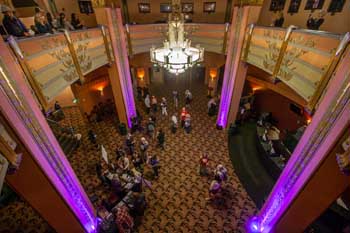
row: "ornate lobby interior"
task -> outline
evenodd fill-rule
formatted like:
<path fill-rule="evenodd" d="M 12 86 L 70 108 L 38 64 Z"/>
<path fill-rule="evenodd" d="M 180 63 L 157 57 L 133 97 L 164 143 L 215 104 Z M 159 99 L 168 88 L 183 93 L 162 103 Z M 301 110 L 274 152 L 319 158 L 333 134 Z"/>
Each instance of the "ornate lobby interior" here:
<path fill-rule="evenodd" d="M 218 1 L 180 0 L 0 0 L 0 233 L 120 233 L 127 232 L 150 233 L 350 233 L 350 0 L 222 0 Z"/>

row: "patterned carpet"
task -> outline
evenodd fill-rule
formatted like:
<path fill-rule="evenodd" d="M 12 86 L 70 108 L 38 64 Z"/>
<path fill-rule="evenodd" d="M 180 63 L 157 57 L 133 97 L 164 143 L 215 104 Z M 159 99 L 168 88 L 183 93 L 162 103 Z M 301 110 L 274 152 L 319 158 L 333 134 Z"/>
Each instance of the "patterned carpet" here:
<path fill-rule="evenodd" d="M 164 84 L 152 84 L 150 88 L 151 94 L 156 95 L 159 101 L 164 95 L 168 101 L 168 117 L 163 117 L 158 110 L 157 115 L 157 128 L 162 127 L 166 135 L 165 152 L 155 147 L 156 141 L 151 141 L 150 153 L 157 153 L 161 166 L 159 179 L 152 182 L 152 193 L 148 188 L 146 193 L 149 206 L 137 231 L 141 233 L 162 232 L 228 232 L 232 233 L 245 232 L 245 220 L 256 212 L 256 207 L 243 188 L 234 172 L 228 153 L 227 142 L 227 135 L 225 131 L 220 131 L 215 128 L 215 118 L 210 118 L 207 114 L 207 105 L 206 88 L 203 82 L 196 77 L 186 78 L 165 78 Z M 82 144 L 79 148 L 69 159 L 75 172 L 89 195 L 95 194 L 101 198 L 106 197 L 108 193 L 97 179 L 94 166 L 100 159 L 100 153 L 87 140 L 87 133 L 90 128 L 96 132 L 98 143 L 103 144 L 109 154 L 109 159 L 114 159 L 114 152 L 117 147 L 123 144 L 125 139 L 117 133 L 115 125 L 110 121 L 101 122 L 88 125 L 77 108 L 70 108 L 65 111 L 66 115 L 65 124 L 74 126 L 78 132 L 84 134 Z M 209 202 L 205 200 L 208 194 L 210 179 L 198 175 L 199 156 L 206 151 L 212 160 L 210 166 L 214 167 L 219 163 L 223 164 L 228 168 L 229 178 L 223 193 L 224 199 L 216 202 Z M 178 90 L 180 94 L 180 107 L 184 105 L 184 90 L 191 89 L 194 99 L 190 109 L 193 129 L 191 133 L 187 135 L 181 128 L 174 135 L 170 131 L 170 116 L 175 112 L 180 112 L 175 110 L 172 101 L 171 94 L 174 89 Z M 137 102 L 138 108 L 141 114 L 146 118 L 142 102 Z M 135 138 L 138 143 L 142 135 L 136 132 Z"/>
<path fill-rule="evenodd" d="M 195 77 L 166 78 L 163 84 L 152 84 L 150 88 L 152 94 L 157 96 L 159 101 L 164 95 L 168 101 L 168 117 L 162 117 L 158 110 L 157 117 L 157 128 L 162 127 L 166 135 L 165 152 L 155 147 L 156 141 L 151 141 L 150 153 L 157 153 L 161 166 L 159 179 L 152 181 L 152 192 L 146 188 L 146 196 L 149 205 L 140 225 L 136 231 L 140 233 L 179 233 L 183 232 L 200 233 L 210 232 L 217 233 L 236 233 L 245 232 L 245 222 L 249 216 L 254 215 L 257 210 L 254 204 L 245 191 L 234 172 L 228 153 L 226 131 L 220 131 L 215 128 L 215 118 L 210 118 L 207 114 L 207 105 L 206 88 L 203 81 Z M 89 124 L 83 117 L 78 108 L 67 108 L 65 110 L 66 119 L 61 123 L 72 126 L 83 135 L 81 146 L 68 159 L 82 184 L 89 196 L 96 194 L 100 200 L 107 197 L 109 192 L 100 183 L 95 172 L 95 165 L 101 158 L 100 152 L 87 141 L 87 130 L 92 129 L 96 132 L 98 143 L 103 144 L 109 154 L 109 160 L 114 159 L 114 152 L 117 147 L 123 144 L 125 139 L 117 133 L 116 125 L 110 119 L 99 123 Z M 25 202 L 18 201 L 0 210 L 0 233 L 52 232 L 52 231 L 46 222 Z M 204 199 L 208 196 L 208 190 L 211 179 L 199 176 L 198 171 L 199 157 L 203 152 L 207 152 L 211 158 L 210 167 L 214 168 L 219 163 L 224 164 L 228 170 L 229 179 L 224 188 L 223 199 L 213 202 L 209 202 Z M 186 134 L 181 128 L 174 135 L 170 131 L 170 116 L 180 110 L 175 110 L 172 101 L 171 92 L 176 89 L 180 94 L 180 107 L 184 105 L 184 90 L 191 89 L 194 99 L 189 111 L 192 117 L 192 133 Z M 142 102 L 137 102 L 138 108 L 141 114 L 146 118 Z M 138 142 L 143 135 L 136 133 L 135 138 Z"/>

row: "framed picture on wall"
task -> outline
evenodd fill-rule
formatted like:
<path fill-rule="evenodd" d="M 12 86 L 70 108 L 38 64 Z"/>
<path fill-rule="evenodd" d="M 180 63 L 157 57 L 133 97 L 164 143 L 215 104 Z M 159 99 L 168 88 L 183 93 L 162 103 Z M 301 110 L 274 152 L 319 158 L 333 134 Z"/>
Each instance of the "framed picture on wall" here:
<path fill-rule="evenodd" d="M 151 12 L 150 5 L 149 3 L 138 3 L 139 14 L 140 13 L 149 13 Z"/>
<path fill-rule="evenodd" d="M 182 3 L 181 6 L 182 13 L 193 13 L 193 3 Z"/>
<path fill-rule="evenodd" d="M 297 13 L 299 11 L 300 3 L 301 5 L 301 0 L 291 0 L 288 10 L 288 13 L 292 13 L 290 14 Z"/>
<path fill-rule="evenodd" d="M 305 10 L 309 10 L 322 9 L 324 2 L 324 0 L 307 0 L 305 7 Z"/>
<path fill-rule="evenodd" d="M 94 13 L 91 1 L 83 1 L 79 0 L 78 3 L 80 11 L 80 13 L 85 14 L 89 14 Z"/>
<path fill-rule="evenodd" d="M 206 13 L 215 13 L 216 7 L 216 2 L 204 2 L 203 5 L 203 12 Z"/>
<path fill-rule="evenodd" d="M 161 3 L 160 6 L 160 12 L 163 13 L 171 13 L 172 11 L 172 7 L 171 3 Z"/>
<path fill-rule="evenodd" d="M 331 0 L 330 4 L 327 11 L 332 13 L 330 14 L 333 15 L 337 12 L 341 12 L 344 6 L 345 2 L 345 0 Z"/>
<path fill-rule="evenodd" d="M 284 8 L 285 4 L 285 0 L 271 0 L 270 9 L 268 10 L 273 11 L 282 11 Z"/>

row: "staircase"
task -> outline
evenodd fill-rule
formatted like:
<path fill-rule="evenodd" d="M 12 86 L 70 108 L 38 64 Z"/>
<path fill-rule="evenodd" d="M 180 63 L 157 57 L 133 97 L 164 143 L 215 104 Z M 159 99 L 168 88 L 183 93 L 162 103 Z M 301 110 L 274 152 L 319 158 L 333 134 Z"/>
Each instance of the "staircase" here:
<path fill-rule="evenodd" d="M 75 136 L 74 135 L 74 131 L 73 127 L 62 127 L 58 122 L 47 118 L 47 121 L 49 125 L 57 139 L 63 151 L 67 157 L 79 146 L 79 142 Z"/>

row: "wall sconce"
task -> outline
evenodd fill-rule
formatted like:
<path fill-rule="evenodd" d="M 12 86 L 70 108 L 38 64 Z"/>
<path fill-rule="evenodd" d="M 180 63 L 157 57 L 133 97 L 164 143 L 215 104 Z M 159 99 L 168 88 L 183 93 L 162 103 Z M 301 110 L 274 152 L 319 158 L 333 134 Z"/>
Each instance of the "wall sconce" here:
<path fill-rule="evenodd" d="M 137 76 L 142 82 L 144 77 L 145 76 L 145 72 L 144 68 L 137 68 Z"/>
<path fill-rule="evenodd" d="M 213 81 L 215 77 L 216 79 L 217 75 L 217 68 L 210 68 L 209 71 L 209 76 L 211 77 L 211 81 Z"/>
<path fill-rule="evenodd" d="M 101 86 L 96 89 L 99 91 L 100 91 L 100 95 L 102 96 L 105 94 L 103 92 L 104 88 L 105 87 Z"/>

